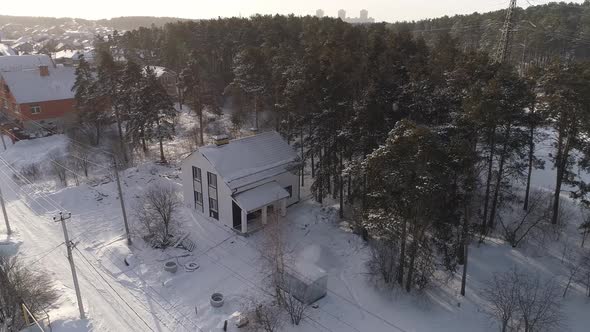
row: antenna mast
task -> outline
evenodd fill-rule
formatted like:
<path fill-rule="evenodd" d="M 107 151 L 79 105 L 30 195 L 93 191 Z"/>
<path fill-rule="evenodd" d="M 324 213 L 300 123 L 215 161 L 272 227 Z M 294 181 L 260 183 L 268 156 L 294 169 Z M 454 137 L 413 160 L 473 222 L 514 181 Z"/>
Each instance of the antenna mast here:
<path fill-rule="evenodd" d="M 517 0 L 510 0 L 509 8 L 507 10 L 506 18 L 502 30 L 502 34 L 499 43 L 496 56 L 495 58 L 495 62 L 502 63 L 506 61 L 510 54 L 510 48 L 512 40 L 513 34 L 512 28 L 513 24 L 512 20 L 513 20 L 515 8 L 516 8 Z"/>

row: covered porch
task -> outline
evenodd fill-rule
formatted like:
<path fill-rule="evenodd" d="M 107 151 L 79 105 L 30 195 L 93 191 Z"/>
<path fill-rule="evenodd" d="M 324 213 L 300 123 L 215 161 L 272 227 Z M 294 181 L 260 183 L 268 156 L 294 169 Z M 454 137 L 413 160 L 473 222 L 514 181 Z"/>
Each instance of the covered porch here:
<path fill-rule="evenodd" d="M 273 181 L 248 190 L 235 195 L 232 202 L 233 228 L 243 234 L 252 233 L 262 228 L 267 222 L 270 214 L 277 212 L 282 216 L 286 216 L 287 198 L 291 195 L 275 181 Z"/>

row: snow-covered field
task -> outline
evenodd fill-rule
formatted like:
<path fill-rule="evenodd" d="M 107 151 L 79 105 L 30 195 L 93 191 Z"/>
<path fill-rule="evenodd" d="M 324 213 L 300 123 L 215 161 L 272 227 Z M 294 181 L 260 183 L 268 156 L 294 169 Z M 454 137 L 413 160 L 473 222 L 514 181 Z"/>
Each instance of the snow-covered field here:
<path fill-rule="evenodd" d="M 145 245 L 137 232 L 138 222 L 133 216 L 133 207 L 140 194 L 156 181 L 179 188 L 178 169 L 173 166 L 162 166 L 146 161 L 121 173 L 125 201 L 134 234 L 134 244 L 127 246 L 116 187 L 107 170 L 96 166 L 92 172 L 95 179 L 89 184 L 62 188 L 47 180 L 19 186 L 13 176 L 13 170 L 32 162 L 43 162 L 53 150 L 65 150 L 67 139 L 61 135 L 46 138 L 20 142 L 0 154 L 9 164 L 0 163 L 0 181 L 15 234 L 6 239 L 4 225 L 0 222 L 0 248 L 4 253 L 21 255 L 31 268 L 51 274 L 61 295 L 60 300 L 48 310 L 54 332 L 75 331 L 220 331 L 225 320 L 230 320 L 228 331 L 238 331 L 233 322 L 247 299 L 266 297 L 264 263 L 260 251 L 263 233 L 244 238 L 214 221 L 202 217 L 183 207 L 181 212 L 182 230 L 197 244 L 193 253 L 179 249 L 157 250 Z M 491 240 L 480 246 L 471 246 L 467 297 L 459 296 L 460 276 L 456 276 L 448 282 L 419 294 L 408 295 L 402 291 L 383 291 L 367 277 L 365 265 L 369 253 L 362 240 L 341 224 L 330 206 L 322 207 L 303 194 L 303 201 L 289 209 L 286 221 L 289 251 L 300 260 L 316 264 L 328 272 L 328 295 L 318 302 L 318 308 L 311 308 L 300 326 L 285 325 L 285 331 L 497 331 L 482 311 L 486 304 L 478 292 L 495 272 L 507 271 L 516 265 L 521 271 L 565 282 L 566 269 L 561 261 L 563 243 L 550 244 L 547 251 L 540 252 L 534 248 L 514 249 L 499 240 Z M 66 258 L 61 227 L 51 219 L 59 211 L 72 212 L 72 218 L 67 222 L 71 239 L 77 244 L 74 253 L 88 320 L 79 320 L 69 265 Z M 590 302 L 581 288 L 575 286 L 563 303 L 570 331 L 588 331 Z M 552 172 L 549 168 L 534 175 L 535 182 L 550 189 Z M 225 294 L 225 306 L 212 309 L 208 299 L 214 291 Z M 579 246 L 580 237 L 575 235 L 575 225 L 570 225 L 562 242 L 571 242 L 572 247 Z M 176 274 L 163 271 L 163 264 L 171 259 L 181 266 Z M 186 148 L 176 141 L 169 145 L 179 159 Z M 188 272 L 182 267 L 191 261 L 200 265 L 196 271 Z M 540 153 L 545 154 L 549 151 L 541 148 Z"/>

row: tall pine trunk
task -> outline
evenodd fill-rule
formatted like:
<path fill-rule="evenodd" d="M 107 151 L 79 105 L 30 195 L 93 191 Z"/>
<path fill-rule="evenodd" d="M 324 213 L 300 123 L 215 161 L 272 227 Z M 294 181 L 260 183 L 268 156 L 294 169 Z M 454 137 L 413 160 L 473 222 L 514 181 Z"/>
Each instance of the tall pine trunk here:
<path fill-rule="evenodd" d="M 255 129 L 258 129 L 259 123 L 258 113 L 257 100 L 257 95 L 254 95 L 254 103 L 255 121 Z"/>
<path fill-rule="evenodd" d="M 488 171 L 486 183 L 486 187 L 484 199 L 484 208 L 482 222 L 481 234 L 481 238 L 482 242 L 487 232 L 488 225 L 487 220 L 488 215 L 489 199 L 491 186 L 494 156 L 495 152 L 495 144 L 496 126 L 494 125 L 492 129 L 490 129 L 491 133 L 490 138 L 490 143 L 489 145 L 490 151 L 488 159 Z"/>
<path fill-rule="evenodd" d="M 490 213 L 489 224 L 490 228 L 495 228 L 495 220 L 498 201 L 501 183 L 506 160 L 506 156 L 510 139 L 511 133 L 511 124 L 509 124 L 506 130 L 505 141 L 502 148 L 498 169 L 496 183 L 494 191 Z"/>
<path fill-rule="evenodd" d="M 200 145 L 203 146 L 204 144 L 204 137 L 203 118 L 203 111 L 201 107 L 199 107 L 198 115 L 199 119 L 199 127 Z"/>
<path fill-rule="evenodd" d="M 304 187 L 305 183 L 305 168 L 306 164 L 304 154 L 304 135 L 303 126 L 301 126 L 300 131 L 300 135 L 301 155 L 302 162 L 301 171 L 301 187 Z"/>
<path fill-rule="evenodd" d="M 530 191 L 532 172 L 533 163 L 534 157 L 534 148 L 535 150 L 534 136 L 535 128 L 532 124 L 529 129 L 529 141 L 528 168 L 527 181 L 526 183 L 524 203 L 523 208 L 525 211 L 528 210 Z"/>
<path fill-rule="evenodd" d="M 406 281 L 406 285 L 405 287 L 407 292 L 410 292 L 413 284 L 413 277 L 415 270 L 415 263 L 418 250 L 419 238 L 421 238 L 418 233 L 419 233 L 419 229 L 418 225 L 415 225 L 415 230 L 414 232 L 409 254 L 410 260 L 409 259 L 408 272 Z"/>
<path fill-rule="evenodd" d="M 158 120 L 158 123 L 157 123 L 159 135 L 158 134 L 159 141 L 160 155 L 161 163 L 167 163 L 164 153 L 163 144 L 163 136 L 161 133 L 160 123 Z"/>
<path fill-rule="evenodd" d="M 140 131 L 141 137 L 142 148 L 144 153 L 146 153 L 148 151 L 147 146 L 145 135 L 145 131 L 143 127 L 142 127 Z"/>
<path fill-rule="evenodd" d="M 565 145 L 563 145 L 563 139 L 561 131 L 559 137 L 557 160 L 557 172 L 556 183 L 553 200 L 552 213 L 552 217 L 551 221 L 553 225 L 557 225 L 559 214 L 559 209 L 561 188 L 563 183 L 563 179 L 565 175 L 566 167 L 569 156 L 569 152 L 571 144 L 571 133 L 567 136 Z"/>
<path fill-rule="evenodd" d="M 341 219 L 344 218 L 344 183 L 342 174 L 343 170 L 343 155 L 341 150 L 339 161 L 339 165 L 340 169 L 339 174 L 339 199 L 340 209 L 339 214 Z"/>
<path fill-rule="evenodd" d="M 467 269 L 468 265 L 469 236 L 469 227 L 471 215 L 471 203 L 469 198 L 465 204 L 464 213 L 464 219 L 462 233 L 463 262 L 463 266 L 461 282 L 461 288 L 460 292 L 462 296 L 465 296 L 466 290 Z"/>
<path fill-rule="evenodd" d="M 95 126 L 96 131 L 96 135 L 95 144 L 97 147 L 100 143 L 100 141 L 101 125 L 99 121 L 98 120 Z"/>
<path fill-rule="evenodd" d="M 126 151 L 126 148 L 124 143 L 124 139 L 121 121 L 120 118 L 120 113 L 118 107 L 115 107 L 115 117 L 117 124 L 118 132 L 119 136 L 119 140 L 121 151 L 123 155 L 123 160 L 125 165 L 127 165 L 129 161 L 128 158 Z"/>
<path fill-rule="evenodd" d="M 319 170 L 317 171 L 319 172 L 318 177 L 316 181 L 319 183 L 318 186 L 318 201 L 321 205 L 323 202 L 323 181 L 324 177 L 323 172 L 323 162 L 324 162 L 322 158 L 322 148 L 320 145 L 318 159 L 319 157 L 318 166 Z"/>
<path fill-rule="evenodd" d="M 397 280 L 399 285 L 402 286 L 404 281 L 405 263 L 406 250 L 407 230 L 407 222 L 405 218 L 404 219 L 402 223 L 402 228 L 400 245 L 399 264 L 398 269 Z"/>
<path fill-rule="evenodd" d="M 311 155 L 311 174 L 312 178 L 315 178 L 315 165 L 314 150 L 312 146 L 313 142 L 311 142 L 310 145 L 309 152 Z M 313 132 L 313 131 L 311 122 L 310 120 L 309 129 L 309 137 L 311 140 Z"/>
<path fill-rule="evenodd" d="M 166 163 L 167 162 L 164 155 L 163 142 L 163 140 L 161 136 L 159 139 L 160 155 L 161 161 L 162 163 Z"/>

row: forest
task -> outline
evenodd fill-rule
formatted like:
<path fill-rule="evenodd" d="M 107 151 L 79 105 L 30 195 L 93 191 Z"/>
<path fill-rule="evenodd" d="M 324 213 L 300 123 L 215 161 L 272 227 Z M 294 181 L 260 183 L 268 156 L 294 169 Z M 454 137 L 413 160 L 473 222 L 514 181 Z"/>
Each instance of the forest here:
<path fill-rule="evenodd" d="M 279 132 L 302 153 L 302 184 L 311 179 L 315 201 L 338 201 L 340 217 L 352 220 L 354 231 L 373 244 L 369 268 L 385 285 L 399 285 L 409 292 L 426 287 L 437 272 L 455 273 L 462 264 L 464 295 L 469 243 L 483 243 L 494 233 L 516 248 L 536 233 L 558 233 L 565 222 L 560 195 L 565 192 L 589 210 L 588 187 L 577 170 L 590 171 L 590 63 L 585 60 L 588 48 L 570 52 L 553 52 L 551 42 L 546 48 L 547 59 L 543 66 L 536 62 L 497 61 L 494 45 L 466 44 L 467 36 L 443 30 L 425 37 L 404 28 L 392 28 L 389 24 L 350 25 L 338 19 L 288 16 L 256 16 L 252 17 L 180 22 L 96 38 L 98 61 L 95 68 L 84 62 L 78 67 L 76 84 L 81 128 L 89 128 L 97 145 L 104 127 L 117 122 L 125 161 L 132 151 L 145 149 L 146 141 L 159 141 L 162 162 L 166 162 L 162 142 L 173 137 L 174 108 L 149 69 L 142 71 L 143 65 L 161 65 L 176 71 L 183 101 L 198 117 L 200 135 L 196 135 L 197 145 L 205 144 L 203 133 L 207 120 L 205 113 L 218 114 L 226 107 L 233 108 L 232 123 L 238 127 L 271 128 Z M 555 168 L 557 176 L 551 193 L 539 192 L 530 186 L 532 170 L 545 167 Z M 535 154 L 536 145 L 550 132 L 553 138 L 550 164 L 545 165 Z M 573 5 L 560 4 L 526 10 L 530 13 L 555 6 L 566 10 Z M 579 220 L 581 233 L 585 239 L 590 223 Z M 511 218 L 507 211 L 524 211 L 519 218 Z M 588 12 L 590 3 L 574 7 Z"/>
<path fill-rule="evenodd" d="M 590 55 L 590 2 L 578 3 L 551 2 L 548 4 L 535 6 L 539 1 L 527 1 L 530 6 L 525 9 L 517 8 L 515 15 L 518 23 L 513 26 L 514 33 L 513 51 L 511 59 L 514 62 L 543 62 L 555 56 L 582 58 L 587 59 Z M 492 49 L 496 46 L 506 14 L 505 9 L 493 12 L 461 15 L 422 20 L 414 22 L 404 22 L 394 23 L 390 26 L 397 31 L 406 30 L 412 31 L 426 40 L 428 44 L 432 44 L 436 41 L 438 32 L 446 31 L 459 40 L 460 47 L 464 49 L 474 48 L 479 50 Z"/>

